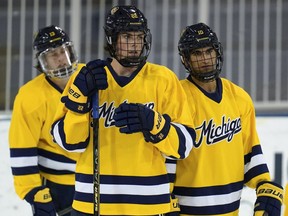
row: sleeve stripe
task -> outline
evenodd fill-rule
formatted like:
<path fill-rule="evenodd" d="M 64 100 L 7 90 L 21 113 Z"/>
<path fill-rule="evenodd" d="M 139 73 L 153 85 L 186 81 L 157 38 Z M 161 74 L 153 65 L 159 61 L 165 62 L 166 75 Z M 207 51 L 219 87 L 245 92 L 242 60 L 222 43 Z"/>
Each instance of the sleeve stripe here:
<path fill-rule="evenodd" d="M 76 167 L 76 163 L 64 163 L 59 161 L 55 161 L 48 158 L 46 158 L 39 156 L 39 165 L 44 166 L 42 167 L 53 168 L 55 170 L 68 170 L 72 172 L 74 172 Z"/>
<path fill-rule="evenodd" d="M 13 176 L 20 176 L 34 174 L 39 174 L 39 167 L 37 166 L 30 166 L 26 167 L 22 168 L 24 167 L 15 168 L 17 167 L 12 167 L 12 172 Z"/>
<path fill-rule="evenodd" d="M 250 162 L 252 157 L 256 155 L 263 154 L 262 151 L 261 146 L 259 145 L 257 145 L 252 148 L 252 152 L 249 153 L 245 155 L 244 160 L 245 160 L 245 164 L 249 163 Z"/>
<path fill-rule="evenodd" d="M 37 166 L 38 164 L 38 157 L 36 156 L 32 156 L 34 157 L 12 157 L 10 161 L 11 163 L 11 167 L 15 168 L 26 167 L 33 166 Z"/>
<path fill-rule="evenodd" d="M 246 173 L 253 168 L 260 165 L 265 164 L 265 160 L 263 155 L 262 154 L 260 155 L 256 155 L 252 157 L 250 162 L 246 164 L 245 165 L 245 173 Z"/>
<path fill-rule="evenodd" d="M 10 148 L 10 157 L 23 157 L 36 156 L 38 155 L 37 148 L 33 147 L 31 148 Z"/>
<path fill-rule="evenodd" d="M 179 148 L 178 152 L 180 156 L 181 159 L 188 157 L 189 154 L 193 146 L 193 131 L 195 130 L 188 130 L 188 128 L 180 124 L 171 122 L 171 125 L 176 129 L 179 139 Z"/>
<path fill-rule="evenodd" d="M 252 179 L 259 175 L 269 172 L 265 159 L 263 155 L 262 150 L 260 145 L 257 145 L 252 148 L 252 152 L 246 155 L 245 156 L 245 163 L 244 172 L 245 170 L 244 181 L 245 183 L 250 181 Z"/>
<path fill-rule="evenodd" d="M 66 139 L 64 131 L 64 121 L 63 123 L 64 118 L 63 118 L 59 120 L 52 125 L 52 129 L 51 132 L 55 142 L 59 144 L 58 145 L 67 151 L 72 152 L 80 152 L 80 153 L 84 152 L 89 142 L 89 137 L 83 142 L 82 142 L 75 144 L 68 144 L 66 143 Z"/>
<path fill-rule="evenodd" d="M 250 170 L 246 172 L 248 173 L 245 173 L 244 178 L 244 183 L 250 182 L 249 181 L 257 176 L 265 173 L 269 173 L 269 172 L 268 168 L 266 164 L 262 164 L 260 165 L 259 165 L 250 169 Z"/>

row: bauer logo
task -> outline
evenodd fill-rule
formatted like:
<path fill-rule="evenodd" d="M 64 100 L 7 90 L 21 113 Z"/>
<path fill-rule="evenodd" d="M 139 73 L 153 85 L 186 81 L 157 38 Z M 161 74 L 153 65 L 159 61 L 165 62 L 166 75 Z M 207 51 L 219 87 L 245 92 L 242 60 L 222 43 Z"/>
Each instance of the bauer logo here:
<path fill-rule="evenodd" d="M 274 196 L 279 197 L 282 201 L 283 199 L 283 194 L 280 192 L 279 191 L 267 188 L 262 188 L 264 189 L 259 189 L 257 193 L 257 195 L 266 195 L 264 196 L 269 195 L 273 197 Z"/>

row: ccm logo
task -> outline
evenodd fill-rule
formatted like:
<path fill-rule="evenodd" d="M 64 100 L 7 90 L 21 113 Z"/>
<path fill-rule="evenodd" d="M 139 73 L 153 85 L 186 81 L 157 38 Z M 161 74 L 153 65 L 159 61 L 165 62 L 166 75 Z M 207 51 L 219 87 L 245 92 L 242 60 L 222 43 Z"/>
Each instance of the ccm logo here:
<path fill-rule="evenodd" d="M 258 194 L 269 194 L 279 197 L 282 201 L 283 199 L 283 194 L 279 192 L 275 191 L 277 190 L 269 189 L 259 189 Z"/>

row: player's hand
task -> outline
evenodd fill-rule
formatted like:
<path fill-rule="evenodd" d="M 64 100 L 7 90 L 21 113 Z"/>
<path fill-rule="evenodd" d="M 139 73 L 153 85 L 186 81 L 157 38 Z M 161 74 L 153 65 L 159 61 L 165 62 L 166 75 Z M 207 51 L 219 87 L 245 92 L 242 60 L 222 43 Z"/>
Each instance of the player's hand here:
<path fill-rule="evenodd" d="M 24 198 L 31 204 L 33 211 L 33 216 L 56 216 L 56 212 L 49 190 L 49 188 L 38 188 L 40 189 L 32 190 L 29 195 Z"/>
<path fill-rule="evenodd" d="M 155 110 L 150 109 L 142 104 L 129 103 L 122 103 L 117 109 L 116 107 L 114 117 L 116 127 L 120 127 L 120 132 L 128 134 L 138 132 L 143 132 L 146 141 L 156 143 L 166 138 L 170 129 L 170 121 L 171 121 L 169 116 L 164 114 L 163 117 L 160 113 L 153 111 Z"/>
<path fill-rule="evenodd" d="M 79 73 L 76 77 L 73 84 L 79 89 L 84 96 L 90 96 L 98 90 L 103 90 L 107 88 L 108 87 L 107 76 L 106 72 L 104 68 L 107 64 L 107 62 L 103 60 L 98 59 L 89 62 L 83 67 L 82 68 Z"/>
<path fill-rule="evenodd" d="M 283 200 L 283 187 L 273 182 L 265 181 L 258 183 L 256 190 L 256 193 L 257 197 L 254 208 L 254 216 L 280 216 L 281 214 L 281 207 Z"/>
<path fill-rule="evenodd" d="M 105 89 L 108 87 L 107 76 L 106 72 L 104 68 L 107 64 L 107 62 L 99 59 L 88 62 L 86 66 L 82 67 L 80 71 L 77 75 L 75 79 L 68 92 L 68 96 L 61 99 L 67 108 L 75 112 L 82 113 L 86 113 L 90 111 L 91 107 L 91 97 L 96 91 Z"/>

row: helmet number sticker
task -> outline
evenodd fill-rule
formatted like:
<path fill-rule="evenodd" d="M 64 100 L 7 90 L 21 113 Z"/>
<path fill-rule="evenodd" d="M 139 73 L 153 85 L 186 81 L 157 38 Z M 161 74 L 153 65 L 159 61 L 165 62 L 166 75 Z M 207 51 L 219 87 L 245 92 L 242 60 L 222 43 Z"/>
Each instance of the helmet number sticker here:
<path fill-rule="evenodd" d="M 204 34 L 204 31 L 202 30 L 198 30 L 197 33 L 198 31 L 198 35 L 200 35 Z"/>
<path fill-rule="evenodd" d="M 138 17 L 137 13 L 132 13 L 131 16 L 131 18 L 138 18 Z"/>
<path fill-rule="evenodd" d="M 53 36 L 55 36 L 55 32 L 53 31 L 48 34 L 52 37 Z"/>

